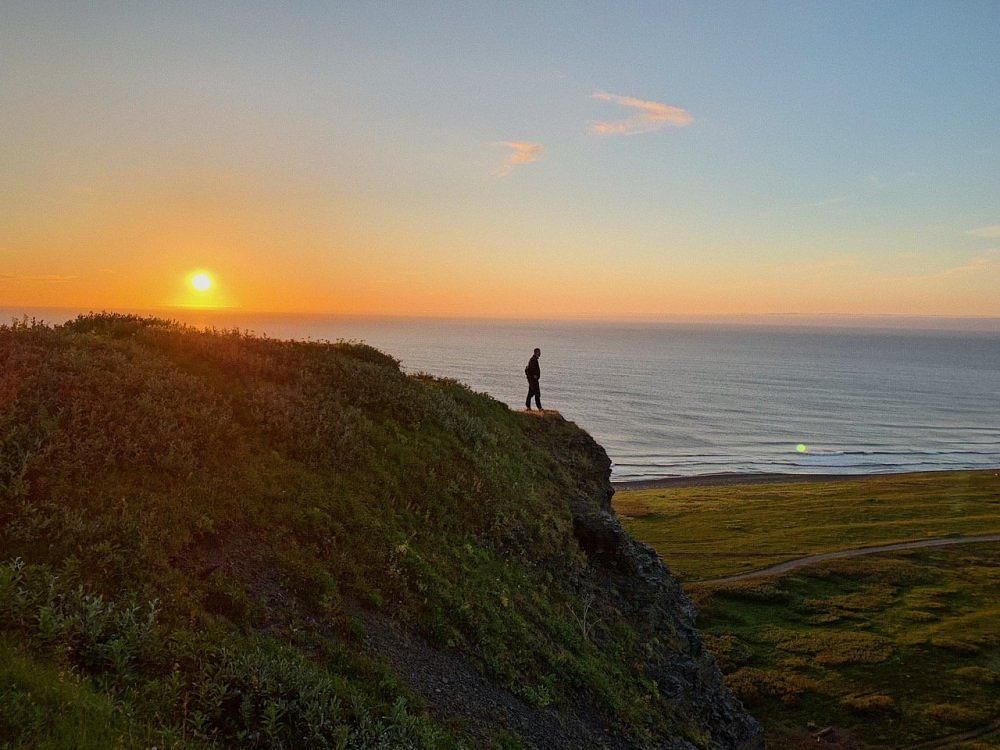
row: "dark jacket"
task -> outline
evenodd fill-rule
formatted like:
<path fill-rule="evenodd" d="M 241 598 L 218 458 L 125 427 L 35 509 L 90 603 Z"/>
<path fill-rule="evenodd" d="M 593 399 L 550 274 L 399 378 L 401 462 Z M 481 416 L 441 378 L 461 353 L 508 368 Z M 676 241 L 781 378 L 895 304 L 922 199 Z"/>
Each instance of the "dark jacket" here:
<path fill-rule="evenodd" d="M 529 380 L 540 380 L 540 368 L 537 355 L 533 355 L 530 359 L 525 369 L 525 374 Z"/>

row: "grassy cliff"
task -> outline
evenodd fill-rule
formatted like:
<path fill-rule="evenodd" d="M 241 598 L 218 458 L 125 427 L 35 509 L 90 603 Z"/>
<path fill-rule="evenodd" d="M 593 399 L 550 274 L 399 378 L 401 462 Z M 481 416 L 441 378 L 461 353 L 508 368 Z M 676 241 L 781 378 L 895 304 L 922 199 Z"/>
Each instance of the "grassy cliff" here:
<path fill-rule="evenodd" d="M 625 535 L 610 510 L 609 461 L 601 448 L 570 422 L 519 414 L 452 381 L 406 376 L 393 359 L 365 345 L 273 341 L 234 332 L 201 332 L 155 319 L 95 314 L 55 328 L 24 322 L 0 329 L 0 747 L 562 747 L 758 748 L 759 729 L 724 687 L 691 624 L 691 607 L 652 553 Z"/>

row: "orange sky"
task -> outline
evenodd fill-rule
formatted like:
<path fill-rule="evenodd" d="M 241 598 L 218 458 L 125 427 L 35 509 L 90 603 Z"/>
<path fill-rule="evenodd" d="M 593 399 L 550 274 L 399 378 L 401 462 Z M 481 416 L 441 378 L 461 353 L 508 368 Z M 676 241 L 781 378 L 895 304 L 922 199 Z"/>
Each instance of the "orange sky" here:
<path fill-rule="evenodd" d="M 906 35 L 896 23 L 832 13 L 842 36 L 817 31 L 808 14 L 732 8 L 732 14 L 621 14 L 613 24 L 585 13 L 518 18 L 448 15 L 438 19 L 308 5 L 274 10 L 266 23 L 252 14 L 206 14 L 196 22 L 181 8 L 104 10 L 96 14 L 27 5 L 12 11 L 0 32 L 0 306 L 149 309 L 198 304 L 254 311 L 546 318 L 806 313 L 1000 316 L 1000 145 L 995 127 L 997 72 L 967 40 L 997 47 L 972 9 L 954 11 L 963 34 L 945 38 L 938 20 L 908 10 Z M 912 69 L 928 38 L 946 52 L 949 76 L 917 75 Z M 210 293 L 195 296 L 186 280 L 194 269 L 209 269 L 217 283 Z M 719 48 L 740 56 L 745 66 L 720 65 Z M 580 48 L 578 30 L 592 27 L 596 46 Z M 746 29 L 773 37 L 766 51 Z M 948 98 L 947 111 L 921 104 Z"/>
<path fill-rule="evenodd" d="M 474 228 L 458 222 L 452 227 L 391 215 L 393 211 L 345 196 L 332 205 L 316 194 L 270 195 L 250 176 L 207 174 L 181 176 L 165 186 L 130 180 L 112 191 L 106 185 L 76 189 L 78 203 L 54 208 L 44 222 L 33 221 L 6 236 L 0 302 L 5 305 L 137 309 L 195 305 L 231 307 L 255 311 L 510 317 L 612 317 L 705 314 L 820 313 L 913 314 L 989 316 L 997 314 L 998 259 L 991 251 L 968 262 L 923 272 L 906 269 L 906 259 L 877 263 L 859 253 L 816 257 L 754 249 L 752 240 L 744 240 L 738 252 L 718 251 L 714 258 L 698 251 L 699 238 L 683 233 L 649 253 L 613 236 L 580 237 L 573 231 L 566 238 L 489 222 Z M 187 280 L 194 269 L 208 269 L 217 284 L 209 294 L 195 294 Z"/>

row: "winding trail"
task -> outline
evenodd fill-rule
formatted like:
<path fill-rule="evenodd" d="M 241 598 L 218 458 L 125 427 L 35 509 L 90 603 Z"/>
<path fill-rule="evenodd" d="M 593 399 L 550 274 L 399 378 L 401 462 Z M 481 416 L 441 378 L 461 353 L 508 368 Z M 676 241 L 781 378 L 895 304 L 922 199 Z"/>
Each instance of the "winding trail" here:
<path fill-rule="evenodd" d="M 989 725 L 940 737 L 909 746 L 908 750 L 948 750 L 970 740 L 979 739 L 989 739 L 1000 734 L 1000 720 L 996 720 Z"/>
<path fill-rule="evenodd" d="M 976 536 L 953 536 L 875 546 L 852 548 L 806 556 L 763 568 L 722 577 L 692 581 L 687 583 L 700 585 L 736 582 L 753 578 L 778 574 L 830 560 L 856 557 L 889 552 L 922 548 L 947 546 L 961 544 L 992 542 L 1000 542 L 1000 533 Z"/>

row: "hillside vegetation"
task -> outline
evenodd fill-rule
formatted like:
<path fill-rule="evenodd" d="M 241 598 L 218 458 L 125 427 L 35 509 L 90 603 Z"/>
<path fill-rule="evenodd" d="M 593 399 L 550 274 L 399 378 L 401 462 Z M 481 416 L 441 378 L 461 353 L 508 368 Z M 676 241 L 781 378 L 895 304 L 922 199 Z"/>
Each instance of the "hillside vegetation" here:
<path fill-rule="evenodd" d="M 608 457 L 584 432 L 558 417 L 521 415 L 452 381 L 406 376 L 392 358 L 364 345 L 273 341 L 237 332 L 197 331 L 160 320 L 93 314 L 54 328 L 25 321 L 0 330 L 0 747 L 561 747 L 759 748 L 759 730 L 726 689 L 692 627 L 690 605 L 650 551 L 628 539 L 611 512 Z"/>
<path fill-rule="evenodd" d="M 700 607 L 698 622 L 731 687 L 763 722 L 773 748 L 817 747 L 813 733 L 830 726 L 839 728 L 840 741 L 826 747 L 990 749 L 1000 747 L 1000 631 L 1000 542 L 908 550 L 814 564 L 788 573 L 731 582 L 699 581 L 833 549 L 957 534 L 984 535 L 1000 531 L 1000 471 L 939 473 L 809 483 L 625 492 L 615 498 L 632 532 L 656 545 L 672 569 L 691 580 L 685 588 Z"/>

